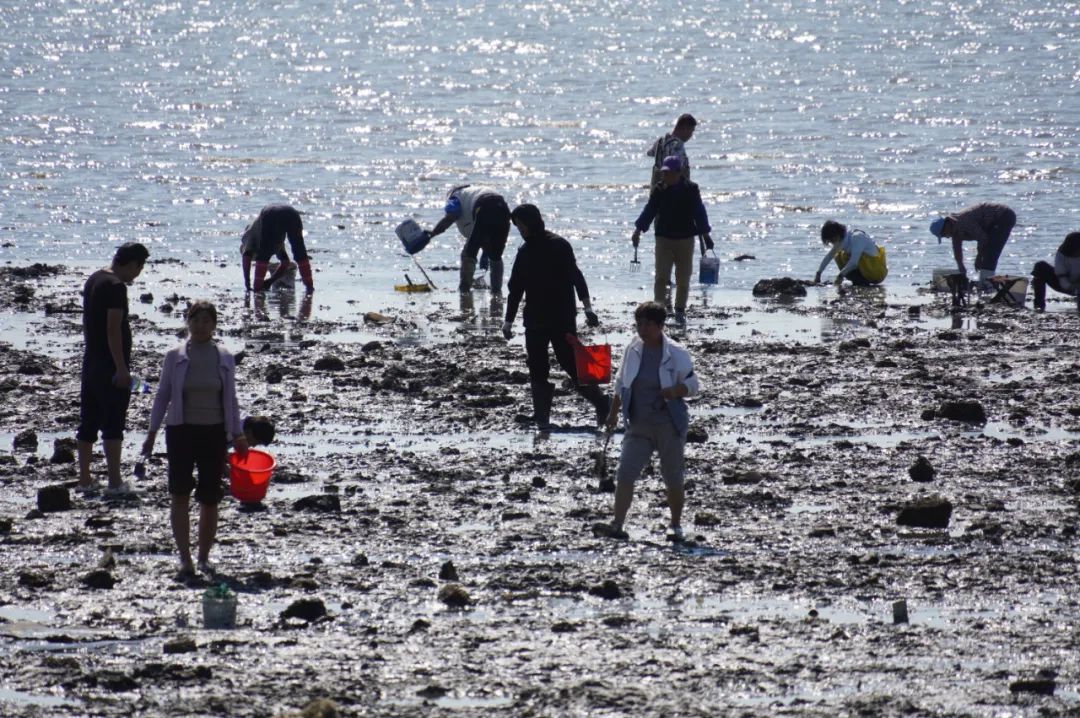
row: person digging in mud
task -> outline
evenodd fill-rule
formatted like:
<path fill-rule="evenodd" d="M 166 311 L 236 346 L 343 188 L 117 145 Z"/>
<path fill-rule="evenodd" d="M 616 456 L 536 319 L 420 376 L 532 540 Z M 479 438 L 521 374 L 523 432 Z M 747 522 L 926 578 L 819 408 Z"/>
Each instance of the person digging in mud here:
<path fill-rule="evenodd" d="M 265 278 L 269 267 L 269 260 L 281 249 L 287 237 L 296 265 L 307 292 L 314 292 L 312 270 L 303 235 L 303 225 L 300 212 L 291 206 L 283 204 L 271 204 L 263 208 L 255 222 L 245 231 L 245 242 L 249 243 L 254 242 L 256 247 L 254 254 L 255 261 L 254 292 L 265 291 L 275 281 L 281 278 L 289 268 L 288 255 L 286 254 L 277 271 L 267 282 Z M 243 258 L 244 266 L 245 287 L 250 288 L 248 277 L 250 258 L 245 254 Z"/>
<path fill-rule="evenodd" d="M 250 278 L 251 266 L 259 247 L 261 224 L 257 219 L 255 222 L 247 226 L 242 237 L 240 249 L 241 253 L 244 282 L 246 291 L 251 291 L 251 283 Z M 293 266 L 288 253 L 285 249 L 285 244 L 283 239 L 274 251 L 280 265 L 273 274 L 263 282 L 262 289 L 267 290 L 276 282 L 287 274 Z"/>
<path fill-rule="evenodd" d="M 1056 253 L 1053 266 L 1044 261 L 1037 262 L 1032 269 L 1034 301 L 1035 311 L 1044 311 L 1047 286 L 1061 293 L 1071 295 L 1080 300 L 1080 231 L 1068 234 Z"/>
<path fill-rule="evenodd" d="M 684 324 L 694 257 L 694 236 L 702 237 L 703 253 L 714 248 L 707 215 L 698 186 L 681 176 L 681 159 L 677 156 L 664 158 L 661 168 L 662 182 L 652 189 L 648 201 L 636 221 L 631 241 L 635 249 L 639 246 L 641 233 L 648 230 L 655 218 L 655 267 L 653 296 L 656 302 L 663 303 L 666 297 L 671 270 L 674 265 L 676 285 L 674 304 L 676 324 Z"/>
<path fill-rule="evenodd" d="M 820 265 L 814 279 L 814 283 L 820 283 L 822 274 L 831 262 L 835 259 L 840 269 L 834 282 L 839 287 L 845 278 L 858 286 L 869 286 L 879 284 L 887 274 L 884 249 L 875 244 L 868 234 L 859 229 L 849 229 L 844 225 L 829 219 L 823 225 L 820 232 L 822 243 L 830 248 Z"/>
<path fill-rule="evenodd" d="M 571 246 L 565 239 L 547 230 L 540 212 L 534 205 L 524 204 L 515 208 L 510 217 L 525 241 L 515 257 L 508 286 L 507 306 L 502 332 L 507 339 L 512 338 L 512 328 L 519 304 L 524 296 L 525 306 L 523 313 L 527 359 L 534 412 L 533 418 L 540 430 L 549 430 L 551 407 L 555 386 L 548 381 L 550 370 L 548 346 L 552 347 L 559 364 L 572 380 L 577 381 L 576 365 L 572 348 L 566 339 L 567 333 L 576 335 L 576 313 L 575 290 L 582 303 L 588 327 L 599 326 L 599 319 L 592 309 L 588 287 L 578 266 Z M 577 386 L 577 391 L 595 407 L 597 425 L 602 424 L 608 412 L 610 401 L 597 385 Z"/>
<path fill-rule="evenodd" d="M 130 366 L 133 340 L 130 326 L 126 287 L 140 275 L 150 254 L 145 246 L 138 243 L 126 243 L 117 249 L 110 267 L 96 271 L 87 280 L 83 289 L 83 318 L 84 350 L 80 380 L 80 422 L 76 433 L 79 477 L 76 489 L 87 494 L 96 490 L 90 471 L 93 444 L 101 433 L 108 474 L 108 493 L 115 496 L 129 493 L 130 489 L 121 477 L 121 449 L 131 391 Z"/>
<path fill-rule="evenodd" d="M 1016 213 L 1010 208 L 1000 204 L 983 203 L 968 208 L 955 214 L 935 219 L 930 226 L 930 232 L 937 237 L 940 243 L 944 236 L 952 239 L 954 257 L 960 274 L 966 274 L 962 242 L 975 240 L 977 247 L 975 268 L 979 273 L 980 288 L 986 289 L 990 287 L 990 278 L 995 276 L 999 258 L 1016 222 Z"/>
<path fill-rule="evenodd" d="M 593 528 L 597 534 L 625 540 L 628 536 L 623 527 L 633 499 L 634 484 L 655 452 L 659 455 L 661 475 L 665 483 L 673 540 L 682 542 L 685 538 L 681 523 L 684 500 L 685 445 L 690 416 L 684 398 L 698 394 L 700 387 L 690 355 L 683 347 L 669 339 L 663 331 L 667 313 L 661 303 L 645 302 L 637 307 L 634 314 L 638 336 L 627 347 L 615 379 L 613 399 L 606 423 L 608 432 L 614 432 L 621 412 L 626 424 L 626 431 L 621 447 L 614 503 L 614 519 L 611 524 L 600 524 Z"/>
<path fill-rule="evenodd" d="M 189 513 L 190 496 L 193 490 L 200 505 L 198 536 L 198 571 L 212 575 L 209 554 L 216 536 L 218 520 L 218 505 L 224 495 L 222 480 L 229 440 L 239 455 L 246 453 L 248 446 L 238 407 L 235 383 L 235 361 L 232 354 L 212 340 L 217 322 L 216 306 L 206 301 L 195 301 L 186 312 L 189 340 L 166 353 L 151 414 L 149 429 L 141 451 L 145 457 L 152 453 L 158 429 L 165 422 L 168 465 L 168 488 L 171 499 L 170 522 L 180 557 L 180 579 L 192 578 L 194 571 L 191 555 Z M 193 476 L 198 468 L 198 482 Z"/>
<path fill-rule="evenodd" d="M 471 291 L 478 255 L 482 248 L 484 254 L 481 261 L 481 269 L 485 263 L 490 264 L 490 289 L 495 294 L 501 293 L 504 271 L 503 254 L 509 233 L 510 223 L 510 211 L 504 198 L 492 189 L 482 186 L 474 186 L 466 184 L 452 188 L 448 194 L 443 217 L 431 230 L 425 230 L 421 247 L 455 223 L 466 242 L 461 252 L 460 262 L 459 291 L 464 293 Z"/>

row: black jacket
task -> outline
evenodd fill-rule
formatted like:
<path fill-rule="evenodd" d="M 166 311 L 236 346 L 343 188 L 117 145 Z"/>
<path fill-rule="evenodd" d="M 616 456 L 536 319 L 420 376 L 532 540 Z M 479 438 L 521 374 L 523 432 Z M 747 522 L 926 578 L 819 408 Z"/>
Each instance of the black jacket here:
<path fill-rule="evenodd" d="M 584 303 L 589 297 L 588 287 L 577 265 L 571 245 L 564 239 L 546 230 L 542 236 L 526 240 L 516 254 L 508 285 L 506 321 L 513 322 L 523 295 L 526 301 L 523 316 L 525 327 L 571 331 L 575 329 L 576 304 L 574 290 Z"/>
<path fill-rule="evenodd" d="M 657 186 L 652 191 L 646 206 L 635 223 L 636 228 L 643 232 L 647 230 L 655 217 L 656 223 L 655 232 L 656 236 L 672 239 L 683 239 L 709 233 L 711 229 L 698 186 L 694 183 L 681 178 L 679 182 L 669 187 Z"/>

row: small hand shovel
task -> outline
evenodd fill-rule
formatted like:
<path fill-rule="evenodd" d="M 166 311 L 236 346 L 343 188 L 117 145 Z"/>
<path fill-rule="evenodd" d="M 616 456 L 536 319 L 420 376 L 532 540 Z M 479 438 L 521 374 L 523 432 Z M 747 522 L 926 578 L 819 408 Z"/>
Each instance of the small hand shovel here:
<path fill-rule="evenodd" d="M 608 477 L 607 460 L 608 448 L 613 432 L 605 430 L 605 440 L 602 449 L 599 454 L 595 457 L 594 470 L 599 480 L 599 491 L 609 493 L 614 491 L 614 481 Z"/>

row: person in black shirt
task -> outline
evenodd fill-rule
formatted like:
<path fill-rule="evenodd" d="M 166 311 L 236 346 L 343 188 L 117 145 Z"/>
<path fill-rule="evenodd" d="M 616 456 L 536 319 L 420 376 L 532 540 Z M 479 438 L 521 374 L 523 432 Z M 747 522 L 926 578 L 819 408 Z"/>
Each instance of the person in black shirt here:
<path fill-rule="evenodd" d="M 577 380 L 573 351 L 565 337 L 566 333 L 576 334 L 576 313 L 575 290 L 582 303 L 588 326 L 599 326 L 599 319 L 592 309 L 587 284 L 577 265 L 573 250 L 566 240 L 546 230 L 541 214 L 533 204 L 523 204 L 512 210 L 511 219 L 525 241 L 515 257 L 509 281 L 506 313 L 502 331 L 507 340 L 512 337 L 512 327 L 521 299 L 526 299 L 523 314 L 526 348 L 535 422 L 542 431 L 550 429 L 550 412 L 555 386 L 548 382 L 550 371 L 548 348 L 550 344 L 560 365 L 571 379 Z M 577 391 L 594 405 L 598 425 L 605 421 L 609 407 L 609 398 L 595 385 L 577 386 Z"/>
<path fill-rule="evenodd" d="M 662 182 L 652 189 L 647 204 L 636 221 L 631 240 L 634 247 L 638 247 L 641 233 L 648 230 L 655 217 L 655 256 L 654 301 L 664 305 L 672 264 L 675 269 L 676 291 L 674 306 L 676 324 L 684 324 L 690 279 L 693 267 L 694 237 L 701 236 L 704 244 L 703 252 L 713 247 L 707 214 L 697 185 L 681 176 L 682 163 L 678 155 L 664 158 L 661 168 Z"/>
<path fill-rule="evenodd" d="M 301 215 L 295 208 L 284 204 L 272 204 L 263 208 L 255 222 L 246 231 L 255 234 L 247 241 L 255 244 L 257 248 L 254 253 L 255 263 L 254 292 L 263 291 L 274 281 L 281 277 L 288 268 L 288 257 L 286 253 L 277 273 L 267 283 L 265 279 L 270 259 L 282 249 L 284 241 L 288 239 L 299 272 L 307 292 L 314 292 L 314 286 L 310 259 L 305 247 Z M 245 286 L 248 286 L 248 267 L 251 259 L 247 259 L 244 264 Z M 254 237 L 258 238 L 256 243 Z"/>
<path fill-rule="evenodd" d="M 100 430 L 107 465 L 109 492 L 116 494 L 127 493 L 128 489 L 121 478 L 120 466 L 122 442 L 131 390 L 130 366 L 132 347 L 132 336 L 128 318 L 127 286 L 139 276 L 150 254 L 146 247 L 138 243 L 126 243 L 117 250 L 109 268 L 96 271 L 86 281 L 83 291 L 83 323 L 85 344 L 81 373 L 80 408 L 80 423 L 76 434 L 79 472 L 78 489 L 91 492 L 94 488 L 90 473 L 91 450 Z"/>

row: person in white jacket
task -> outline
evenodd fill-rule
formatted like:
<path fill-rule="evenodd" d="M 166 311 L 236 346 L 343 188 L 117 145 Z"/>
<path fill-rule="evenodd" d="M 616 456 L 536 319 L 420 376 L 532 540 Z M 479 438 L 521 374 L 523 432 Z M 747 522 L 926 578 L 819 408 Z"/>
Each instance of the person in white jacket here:
<path fill-rule="evenodd" d="M 1033 277 L 1034 306 L 1037 311 L 1045 311 L 1046 290 L 1047 286 L 1058 292 L 1080 298 L 1080 232 L 1069 233 L 1056 252 L 1054 264 L 1051 266 L 1048 262 L 1040 261 L 1035 264 L 1031 273 Z"/>
<path fill-rule="evenodd" d="M 664 306 L 656 302 L 645 302 L 637 307 L 634 314 L 638 336 L 626 348 L 614 385 L 614 396 L 606 422 L 608 431 L 614 431 L 621 413 L 627 425 L 621 450 L 614 505 L 614 521 L 609 525 L 600 525 L 597 533 L 620 539 L 628 538 L 623 526 L 633 498 L 634 484 L 655 451 L 659 455 L 661 475 L 665 483 L 671 518 L 672 539 L 678 541 L 684 540 L 681 518 L 684 502 L 685 443 L 689 424 L 689 414 L 685 398 L 696 395 L 701 390 L 689 352 L 665 335 L 664 326 L 667 316 Z"/>
<path fill-rule="evenodd" d="M 235 384 L 235 361 L 232 354 L 212 341 L 217 319 L 216 307 L 208 301 L 196 301 L 186 310 L 186 319 L 189 336 L 187 341 L 166 354 L 151 414 L 150 426 L 141 451 L 146 457 L 151 454 L 159 427 L 165 422 L 168 465 L 168 489 L 171 499 L 170 522 L 180 557 L 180 580 L 188 580 L 194 576 L 190 542 L 189 507 L 192 491 L 200 506 L 198 537 L 198 569 L 205 574 L 214 573 L 209 564 L 209 553 L 216 537 L 218 521 L 218 505 L 225 493 L 222 483 L 228 441 L 240 455 L 247 451 L 248 446 L 238 407 Z M 193 476 L 198 468 L 198 482 Z"/>
<path fill-rule="evenodd" d="M 829 219 L 821 228 L 821 237 L 823 244 L 831 247 L 823 259 L 815 276 L 814 283 L 820 283 L 822 274 L 833 260 L 839 256 L 838 264 L 842 265 L 833 284 L 840 285 L 846 278 L 855 285 L 866 286 L 877 284 L 884 280 L 887 271 L 884 260 L 884 251 L 863 230 L 849 229 L 844 225 Z"/>

